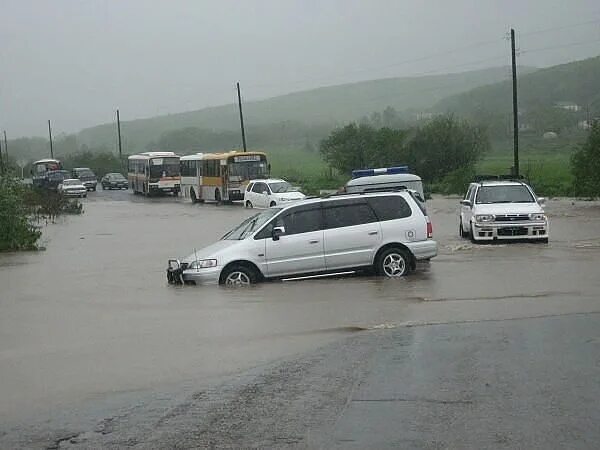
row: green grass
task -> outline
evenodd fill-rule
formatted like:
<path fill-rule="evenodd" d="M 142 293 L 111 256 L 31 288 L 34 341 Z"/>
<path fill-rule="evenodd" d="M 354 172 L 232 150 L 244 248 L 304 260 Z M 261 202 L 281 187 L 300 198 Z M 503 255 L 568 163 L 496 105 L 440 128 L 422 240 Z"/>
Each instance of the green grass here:
<path fill-rule="evenodd" d="M 520 173 L 529 179 L 534 188 L 539 195 L 550 196 L 565 196 L 572 195 L 572 189 L 573 177 L 571 171 L 570 159 L 577 146 L 577 142 L 583 142 L 587 135 L 582 132 L 552 140 L 544 140 L 538 137 L 526 137 L 521 138 L 519 155 Z M 511 140 L 493 143 L 491 152 L 485 155 L 477 166 L 477 174 L 508 174 L 513 164 L 513 145 Z"/>
<path fill-rule="evenodd" d="M 318 152 L 312 153 L 300 150 L 286 149 L 277 149 L 272 151 L 267 150 L 273 176 L 283 178 L 294 184 L 300 185 L 306 194 L 314 195 L 318 194 L 320 189 L 336 189 L 344 185 L 349 177 L 339 175 L 335 171 L 331 171 L 327 165 L 321 158 Z"/>
<path fill-rule="evenodd" d="M 549 196 L 572 196 L 573 177 L 571 172 L 570 159 L 578 144 L 584 142 L 588 135 L 584 131 L 561 136 L 553 140 L 547 140 L 534 136 L 522 136 L 520 143 L 520 172 L 529 180 L 538 195 Z M 330 174 L 329 169 L 318 152 L 311 153 L 301 150 L 285 148 L 267 150 L 272 168 L 273 176 L 281 177 L 300 185 L 309 193 L 314 194 L 320 189 L 334 189 L 344 185 L 348 178 L 335 173 Z M 510 173 L 513 162 L 513 145 L 512 140 L 493 142 L 492 148 L 477 165 L 476 172 L 480 174 L 497 175 Z"/>

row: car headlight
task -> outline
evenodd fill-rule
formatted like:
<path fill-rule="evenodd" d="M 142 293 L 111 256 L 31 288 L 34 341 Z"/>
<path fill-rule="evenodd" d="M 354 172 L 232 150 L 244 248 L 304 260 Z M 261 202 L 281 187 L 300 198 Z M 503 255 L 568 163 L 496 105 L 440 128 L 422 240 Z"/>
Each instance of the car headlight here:
<path fill-rule="evenodd" d="M 530 220 L 537 221 L 545 221 L 546 219 L 546 218 L 545 214 L 539 213 L 531 213 L 533 214 L 529 214 L 529 216 Z"/>
<path fill-rule="evenodd" d="M 217 266 L 217 260 L 215 259 L 207 259 L 203 260 L 197 260 L 192 262 L 188 267 L 191 269 L 199 269 L 215 267 Z"/>
<path fill-rule="evenodd" d="M 490 222 L 494 221 L 495 217 L 494 215 L 476 215 L 475 218 L 477 222 Z"/>

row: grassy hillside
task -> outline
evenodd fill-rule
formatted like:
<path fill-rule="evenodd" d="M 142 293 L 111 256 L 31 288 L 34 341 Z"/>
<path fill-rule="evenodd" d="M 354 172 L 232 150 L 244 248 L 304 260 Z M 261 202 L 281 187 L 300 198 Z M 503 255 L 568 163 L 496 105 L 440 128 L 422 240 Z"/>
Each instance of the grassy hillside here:
<path fill-rule="evenodd" d="M 559 132 L 577 126 L 578 122 L 586 119 L 589 113 L 592 117 L 600 115 L 600 57 L 588 59 L 543 69 L 527 74 L 521 74 L 518 79 L 518 101 L 521 124 L 527 127 L 529 132 L 540 134 L 547 130 Z M 511 132 L 512 108 L 512 81 L 504 81 L 492 85 L 479 87 L 464 93 L 454 95 L 440 101 L 434 108 L 439 112 L 453 112 L 470 120 L 480 122 L 488 127 L 493 137 L 509 136 Z M 579 106 L 579 111 L 571 111 L 557 107 L 558 102 L 571 102 Z"/>
<path fill-rule="evenodd" d="M 285 95 L 261 101 L 248 102 L 244 106 L 245 118 L 250 136 L 253 128 L 286 121 L 299 122 L 307 125 L 326 124 L 331 126 L 361 117 L 374 111 L 382 111 L 389 105 L 399 111 L 414 110 L 419 111 L 428 109 L 445 97 L 505 79 L 507 75 L 507 68 L 492 68 L 462 73 L 408 78 L 393 78 L 327 87 Z M 135 152 L 145 148 L 148 143 L 157 141 L 164 132 L 189 127 L 218 130 L 238 130 L 238 112 L 235 106 L 231 104 L 194 111 L 145 119 L 122 122 L 122 130 L 129 152 Z M 78 141 L 91 147 L 107 146 L 113 148 L 115 144 L 115 124 L 106 124 L 83 130 L 79 133 Z"/>

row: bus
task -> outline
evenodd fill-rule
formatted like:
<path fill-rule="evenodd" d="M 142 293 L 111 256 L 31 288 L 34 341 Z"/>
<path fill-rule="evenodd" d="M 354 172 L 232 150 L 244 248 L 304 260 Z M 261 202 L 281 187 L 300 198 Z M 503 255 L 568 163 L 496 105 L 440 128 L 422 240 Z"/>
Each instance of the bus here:
<path fill-rule="evenodd" d="M 63 169 L 62 165 L 60 161 L 56 159 L 42 159 L 32 163 L 31 172 L 33 186 L 37 187 L 48 188 L 49 186 L 49 182 L 48 173 L 51 172 L 60 171 Z"/>
<path fill-rule="evenodd" d="M 170 192 L 176 197 L 180 191 L 180 157 L 173 152 L 165 152 L 153 151 L 130 156 L 128 159 L 128 179 L 129 185 L 134 193 L 140 193 L 147 195 Z"/>
<path fill-rule="evenodd" d="M 265 178 L 269 176 L 270 169 L 266 154 L 262 152 L 253 152 L 232 151 L 221 153 L 200 153 L 181 157 L 182 190 L 184 197 L 189 198 L 193 202 L 200 202 L 209 201 L 222 202 L 241 201 L 244 197 L 244 190 L 250 179 Z"/>

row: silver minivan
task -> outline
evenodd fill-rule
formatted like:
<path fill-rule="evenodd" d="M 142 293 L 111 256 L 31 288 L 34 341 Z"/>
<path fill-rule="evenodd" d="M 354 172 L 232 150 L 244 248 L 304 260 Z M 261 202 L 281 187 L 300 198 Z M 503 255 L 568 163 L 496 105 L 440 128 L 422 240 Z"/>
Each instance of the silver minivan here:
<path fill-rule="evenodd" d="M 182 260 L 172 259 L 168 261 L 167 278 L 169 283 L 244 285 L 254 283 L 263 279 L 311 276 L 368 269 L 372 269 L 381 276 L 399 277 L 416 268 L 417 261 L 428 260 L 437 255 L 437 244 L 432 238 L 432 225 L 422 204 L 411 191 L 360 194 L 338 195 L 301 201 L 287 206 L 270 208 L 248 218 L 215 243 L 197 251 Z"/>

